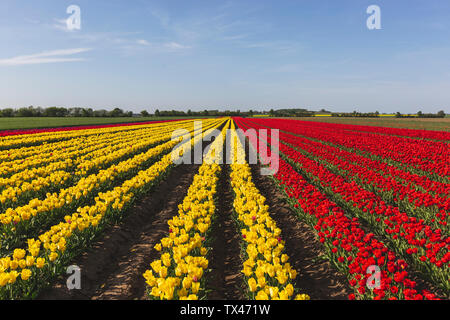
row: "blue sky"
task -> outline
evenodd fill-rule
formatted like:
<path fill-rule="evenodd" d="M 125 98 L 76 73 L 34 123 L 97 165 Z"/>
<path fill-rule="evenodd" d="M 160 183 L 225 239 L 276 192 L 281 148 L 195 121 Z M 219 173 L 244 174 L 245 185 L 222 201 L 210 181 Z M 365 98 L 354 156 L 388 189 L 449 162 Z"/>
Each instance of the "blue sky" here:
<path fill-rule="evenodd" d="M 433 112 L 440 110 L 450 111 L 450 2 L 433 0 L 370 0 L 282 0 L 274 1 L 235 0 L 231 1 L 201 0 L 166 1 L 120 0 L 1 0 L 0 8 L 0 107 L 45 106 L 82 106 L 97 109 L 119 107 L 132 111 L 163 109 L 193 110 L 214 109 L 264 110 L 269 108 L 305 107 L 315 110 L 322 108 L 338 111 Z M 81 30 L 68 30 L 65 21 L 70 15 L 65 12 L 69 5 L 78 5 L 81 10 Z M 373 4 L 381 8 L 381 30 L 369 30 L 366 25 L 368 6 Z"/>

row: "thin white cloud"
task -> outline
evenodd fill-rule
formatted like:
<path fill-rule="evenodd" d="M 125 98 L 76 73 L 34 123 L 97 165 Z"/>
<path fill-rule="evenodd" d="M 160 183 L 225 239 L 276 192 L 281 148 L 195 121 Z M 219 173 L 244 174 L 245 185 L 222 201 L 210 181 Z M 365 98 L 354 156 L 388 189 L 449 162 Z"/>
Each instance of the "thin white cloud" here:
<path fill-rule="evenodd" d="M 146 46 L 150 45 L 150 44 L 147 40 L 143 39 L 139 39 L 135 42 L 138 44 Z"/>
<path fill-rule="evenodd" d="M 65 57 L 85 52 L 92 50 L 89 48 L 75 48 L 73 49 L 64 49 L 49 51 L 45 51 L 40 53 L 29 55 L 23 55 L 5 59 L 0 59 L 0 66 L 9 66 L 28 65 L 33 64 L 54 63 L 84 61 L 85 59 L 81 58 L 77 58 Z"/>
<path fill-rule="evenodd" d="M 85 43 L 94 43 L 98 45 L 103 44 L 103 45 L 118 44 L 126 43 L 131 42 L 136 42 L 136 38 L 138 34 L 141 34 L 141 32 L 85 32 L 81 33 L 74 33 L 69 36 L 74 39 L 82 41 Z M 133 36 L 133 40 L 129 38 Z"/>
<path fill-rule="evenodd" d="M 53 24 L 53 28 L 54 28 L 59 30 L 68 32 L 73 31 L 68 28 L 67 27 L 67 19 L 58 19 L 56 18 L 53 20 L 57 23 Z"/>
<path fill-rule="evenodd" d="M 179 50 L 180 49 L 186 49 L 190 48 L 190 46 L 186 46 L 178 43 L 176 42 L 167 42 L 169 43 L 164 43 L 163 46 L 169 49 Z"/>
<path fill-rule="evenodd" d="M 245 38 L 249 37 L 249 34 L 239 34 L 235 35 L 227 36 L 223 37 L 223 40 L 225 40 L 229 41 L 245 39 Z"/>

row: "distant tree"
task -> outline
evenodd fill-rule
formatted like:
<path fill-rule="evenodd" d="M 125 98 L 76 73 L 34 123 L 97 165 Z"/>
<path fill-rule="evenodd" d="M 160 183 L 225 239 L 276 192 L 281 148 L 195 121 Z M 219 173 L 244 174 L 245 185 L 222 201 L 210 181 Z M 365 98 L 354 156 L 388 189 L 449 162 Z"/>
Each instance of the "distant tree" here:
<path fill-rule="evenodd" d="M 14 110 L 11 108 L 8 108 L 1 110 L 0 115 L 3 117 L 13 117 L 14 115 Z"/>
<path fill-rule="evenodd" d="M 114 108 L 113 110 L 109 112 L 108 116 L 113 117 L 123 117 L 125 115 L 123 110 L 119 108 Z"/>
<path fill-rule="evenodd" d="M 188 109 L 187 114 L 187 116 L 192 116 L 192 112 L 191 109 Z"/>
<path fill-rule="evenodd" d="M 149 116 L 149 112 L 145 110 L 142 110 L 144 111 L 140 111 L 142 112 L 140 113 L 142 117 L 148 117 Z"/>
<path fill-rule="evenodd" d="M 93 117 L 94 115 L 93 109 L 91 108 L 83 108 L 81 112 L 82 117 Z"/>
<path fill-rule="evenodd" d="M 74 108 L 70 108 L 69 111 L 69 116 L 78 117 L 82 116 L 82 108 L 76 107 Z"/>
<path fill-rule="evenodd" d="M 399 112 L 396 112 L 395 118 L 396 117 L 397 118 L 401 118 L 402 116 L 403 115 Z"/>
<path fill-rule="evenodd" d="M 19 108 L 16 113 L 16 116 L 21 117 L 33 117 L 33 106 L 30 106 L 26 108 Z"/>
<path fill-rule="evenodd" d="M 444 118 L 446 114 L 445 113 L 443 110 L 440 110 L 437 114 L 438 117 L 443 118 Z"/>
<path fill-rule="evenodd" d="M 274 109 L 270 109 L 269 114 L 270 116 L 274 116 L 275 114 L 275 113 Z"/>
<path fill-rule="evenodd" d="M 69 114 L 69 110 L 65 108 L 61 107 L 49 107 L 45 109 L 43 113 L 43 116 L 48 117 L 64 117 L 68 115 Z"/>
<path fill-rule="evenodd" d="M 102 110 L 97 110 L 93 111 L 93 116 L 96 117 L 106 117 L 110 114 L 109 113 L 107 110 L 101 109 Z"/>
<path fill-rule="evenodd" d="M 159 109 L 156 109 L 155 112 L 155 116 L 158 117 L 159 117 L 161 113 L 160 113 Z"/>
<path fill-rule="evenodd" d="M 38 106 L 38 107 L 34 109 L 34 116 L 37 117 L 42 117 L 44 114 L 44 110 L 45 112 L 44 108 L 43 108 L 40 106 Z"/>
<path fill-rule="evenodd" d="M 253 110 L 251 108 L 248 113 L 250 115 L 248 116 L 253 116 L 254 114 Z"/>
<path fill-rule="evenodd" d="M 418 111 L 417 114 L 417 115 L 419 118 L 423 117 L 423 112 L 422 111 Z"/>

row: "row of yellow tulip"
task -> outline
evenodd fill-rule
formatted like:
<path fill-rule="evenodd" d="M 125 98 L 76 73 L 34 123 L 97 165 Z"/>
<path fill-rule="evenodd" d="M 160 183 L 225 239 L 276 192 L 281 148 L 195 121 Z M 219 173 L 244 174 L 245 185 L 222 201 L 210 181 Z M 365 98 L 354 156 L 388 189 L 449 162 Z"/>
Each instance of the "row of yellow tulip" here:
<path fill-rule="evenodd" d="M 89 137 L 85 139 L 81 138 L 73 139 L 55 143 L 45 144 L 38 146 L 33 146 L 34 154 L 23 157 L 16 158 L 9 161 L 4 160 L 0 164 L 0 176 L 5 177 L 14 173 L 29 170 L 28 174 L 33 170 L 45 165 L 52 167 L 58 162 L 64 164 L 66 169 L 77 165 L 91 159 L 95 159 L 111 152 L 121 149 L 135 141 L 150 137 L 156 132 L 168 132 L 172 129 L 174 125 L 184 125 L 183 121 L 175 124 L 166 123 L 164 124 L 157 124 L 153 127 L 109 134 L 107 133 Z M 0 179 L 0 186 L 9 185 L 18 178 L 14 177 L 15 179 L 11 181 L 7 179 Z M 8 154 L 21 154 L 21 149 L 7 149 Z M 43 173 L 48 172 L 48 170 L 42 171 L 37 171 Z M 27 176 L 20 175 L 21 179 Z M 59 170 L 64 167 L 58 166 Z"/>
<path fill-rule="evenodd" d="M 1 245 L 0 250 L 4 249 L 7 250 L 21 242 L 19 236 L 27 235 L 38 226 L 41 227 L 53 222 L 63 213 L 85 203 L 86 200 L 90 198 L 98 191 L 113 185 L 115 180 L 129 177 L 138 170 L 144 168 L 148 162 L 152 162 L 163 154 L 171 150 L 179 141 L 177 140 L 172 140 L 152 148 L 129 159 L 123 161 L 99 172 L 80 179 L 77 184 L 68 188 L 62 189 L 57 193 L 52 194 L 48 193 L 45 199 L 41 200 L 37 198 L 30 200 L 28 204 L 14 208 L 8 208 L 4 213 L 0 214 L 0 219 L 2 234 L 0 234 Z M 156 137 L 148 144 L 154 144 L 154 141 L 161 140 L 161 137 Z"/>
<path fill-rule="evenodd" d="M 18 159 L 27 158 L 41 154 L 48 154 L 57 152 L 62 149 L 67 149 L 71 147 L 82 146 L 84 148 L 96 143 L 105 139 L 121 138 L 127 135 L 132 136 L 148 130 L 158 130 L 161 128 L 176 125 L 180 125 L 184 123 L 192 123 L 192 120 L 179 120 L 181 121 L 167 122 L 159 122 L 152 124 L 148 124 L 144 126 L 133 126 L 121 127 L 120 131 L 112 131 L 104 129 L 90 129 L 91 135 L 83 135 L 81 130 L 77 130 L 73 131 L 74 135 L 69 138 L 56 141 L 52 141 L 52 139 L 45 141 L 38 145 L 26 146 L 14 148 L 0 149 L 0 161 L 10 161 Z M 19 135 L 20 139 L 23 139 L 23 135 Z M 7 137 L 2 137 L 3 142 Z M 36 134 L 31 135 L 35 138 Z M 62 133 L 56 132 L 58 135 Z"/>
<path fill-rule="evenodd" d="M 73 171 L 75 167 L 79 168 L 74 176 L 72 176 L 74 181 L 78 177 L 92 171 L 93 168 L 102 168 L 114 161 L 125 155 L 130 155 L 148 146 L 155 145 L 170 138 L 169 133 L 175 128 L 182 128 L 187 129 L 192 128 L 192 122 L 183 122 L 179 121 L 170 125 L 158 126 L 156 131 L 156 128 L 146 129 L 142 134 L 141 130 L 133 130 L 137 135 L 125 132 L 121 133 L 124 137 L 116 137 L 107 141 L 102 139 L 105 135 L 99 137 L 97 146 L 92 146 L 86 150 L 87 145 L 81 145 L 73 147 L 79 149 L 77 152 L 56 154 L 53 155 L 51 161 L 47 166 L 37 168 L 27 169 L 9 178 L 0 178 L 0 191 L 2 186 L 7 185 L 9 189 L 3 195 L 5 199 L 0 196 L 0 202 L 4 203 L 8 198 L 7 194 L 13 197 L 20 196 L 21 192 L 30 191 L 31 185 L 33 190 L 39 190 L 37 186 L 42 186 L 44 180 L 38 178 L 47 177 L 56 171 Z M 144 140 L 146 144 L 131 144 L 131 142 Z M 154 144 L 147 145 L 148 137 L 152 137 L 149 141 Z M 162 140 L 155 139 L 155 135 L 162 137 Z M 42 150 L 43 158 L 46 153 Z M 75 139 L 74 143 L 79 143 Z M 92 144 L 96 144 L 93 140 Z M 27 180 L 31 180 L 28 184 Z M 14 203 L 17 200 L 13 199 Z M 118 150 L 118 152 L 113 151 Z"/>
<path fill-rule="evenodd" d="M 172 127 L 167 127 L 160 131 L 152 131 L 141 137 L 136 137 L 130 141 L 121 144 L 117 150 L 113 152 L 103 151 L 103 155 L 92 157 L 89 159 L 83 159 L 84 161 L 80 162 L 75 172 L 76 175 L 83 175 L 95 168 L 101 167 L 106 163 L 108 164 L 129 154 L 133 154 L 149 147 L 154 146 L 171 139 L 171 135 L 175 127 L 176 128 L 186 128 L 184 129 L 192 128 L 192 124 L 178 127 L 178 126 L 172 124 Z"/>
<path fill-rule="evenodd" d="M 153 186 L 159 182 L 174 164 L 175 160 L 183 154 L 183 146 L 178 146 L 173 153 L 165 155 L 162 159 L 147 169 L 139 171 L 137 175 L 109 191 L 98 194 L 93 205 L 80 207 L 71 215 L 66 215 L 63 222 L 53 226 L 47 231 L 43 233 L 36 239 L 29 239 L 27 249 L 15 249 L 13 253 L 6 257 L 0 258 L 0 299 L 26 298 L 34 297 L 45 282 L 63 272 L 63 268 L 71 261 L 76 253 L 83 249 L 87 242 L 101 232 L 106 223 L 121 216 L 126 209 L 138 198 L 149 191 Z M 201 140 L 203 135 L 194 132 L 194 138 L 190 142 L 191 146 Z"/>
<path fill-rule="evenodd" d="M 178 216 L 168 221 L 169 228 L 169 235 L 161 240 L 154 248 L 162 253 L 160 258 L 151 263 L 151 269 L 146 270 L 143 275 L 149 288 L 149 296 L 153 299 L 170 300 L 174 299 L 189 300 L 197 300 L 204 289 L 204 272 L 208 266 L 208 260 L 206 256 L 208 250 L 204 245 L 211 222 L 212 217 L 216 211 L 215 198 L 218 176 L 221 169 L 219 164 L 223 155 L 223 137 L 228 127 L 228 121 L 222 132 L 222 139 L 216 138 L 211 145 L 207 154 L 183 201 L 178 207 Z"/>
<path fill-rule="evenodd" d="M 74 138 L 85 137 L 107 133 L 122 132 L 133 130 L 138 130 L 142 128 L 146 128 L 156 125 L 154 124 L 169 123 L 171 122 L 158 122 L 149 124 L 137 125 L 135 124 L 127 126 L 116 126 L 100 128 L 92 128 L 79 130 L 59 131 L 17 135 L 8 136 L 4 136 L 0 142 L 0 150 L 8 149 L 26 146 L 33 146 L 40 145 L 44 143 L 59 142 L 57 141 L 69 140 Z"/>
<path fill-rule="evenodd" d="M 52 162 L 48 165 L 40 168 L 40 176 L 36 177 L 28 182 L 27 174 L 29 170 L 25 170 L 19 175 L 15 175 L 13 179 L 3 179 L 10 180 L 12 185 L 2 191 L 0 195 L 0 203 L 12 206 L 24 192 L 30 196 L 52 185 L 63 187 L 61 183 L 67 181 L 70 176 L 74 182 L 94 169 L 100 169 L 128 155 L 132 155 L 146 148 L 156 145 L 171 138 L 166 132 L 160 133 L 152 131 L 143 136 L 131 137 L 121 141 L 115 140 L 103 144 L 100 149 L 93 147 L 95 150 L 86 154 L 86 150 L 75 152 L 57 155 L 63 160 L 56 163 Z M 135 140 L 143 139 L 139 144 L 130 144 Z M 75 156 L 78 152 L 77 158 L 72 160 L 71 156 Z M 77 169 L 74 174 L 72 172 L 75 166 Z M 58 169 L 62 169 L 55 172 L 55 164 Z"/>
<path fill-rule="evenodd" d="M 0 184 L 10 182 L 9 187 L 3 190 L 0 194 L 0 206 L 1 212 L 10 207 L 14 209 L 14 205 L 19 201 L 23 204 L 35 197 L 39 197 L 44 195 L 49 187 L 53 190 L 57 190 L 64 187 L 66 182 L 69 183 L 77 182 L 80 178 L 96 170 L 103 168 L 120 159 L 126 156 L 130 156 L 148 147 L 153 146 L 170 139 L 170 134 L 174 128 L 188 129 L 192 127 L 192 122 L 178 122 L 169 126 L 167 124 L 158 130 L 153 129 L 143 134 L 127 136 L 125 131 L 123 140 L 116 139 L 106 142 L 98 149 L 88 153 L 85 150 L 79 151 L 74 160 L 70 159 L 71 154 L 63 154 L 62 157 L 70 157 L 57 162 L 53 162 L 44 167 L 36 168 L 32 170 L 25 170 L 9 179 L 0 179 Z M 38 177 L 34 174 L 29 175 L 33 170 L 37 170 L 33 173 L 39 172 Z M 75 174 L 69 173 L 74 170 L 74 167 L 78 168 Z M 137 140 L 143 142 L 132 144 L 131 143 Z M 35 177 L 30 182 L 28 176 Z M 21 197 L 22 193 L 27 196 Z"/>
<path fill-rule="evenodd" d="M 55 187 L 59 188 L 59 186 L 63 185 L 72 177 L 72 173 L 63 170 L 59 170 L 50 173 L 44 177 L 39 177 L 29 182 L 24 182 L 18 187 L 10 187 L 3 190 L 0 194 L 0 207 L 1 211 L 7 208 L 14 206 L 20 199 L 22 200 L 37 196 L 37 192 L 44 190 L 48 190 L 49 187 Z M 22 196 L 26 194 L 26 197 Z"/>
<path fill-rule="evenodd" d="M 31 200 L 26 205 L 17 207 L 15 209 L 9 208 L 4 213 L 0 214 L 0 225 L 2 233 L 0 236 L 1 242 L 1 252 L 7 251 L 21 243 L 20 239 L 33 233 L 39 227 L 44 227 L 58 219 L 68 210 L 72 210 L 92 198 L 97 192 L 114 184 L 114 180 L 119 179 L 123 176 L 130 176 L 140 169 L 144 163 L 157 159 L 160 155 L 169 151 L 176 145 L 177 141 L 170 141 L 146 152 L 101 171 L 97 174 L 92 174 L 86 178 L 82 178 L 76 185 L 65 189 L 61 189 L 59 193 L 47 194 L 46 198 L 42 200 L 35 198 Z"/>
<path fill-rule="evenodd" d="M 71 139 L 52 142 L 48 142 L 46 141 L 39 145 L 35 146 L 28 146 L 17 148 L 9 148 L 4 150 L 0 150 L 0 159 L 3 162 L 8 162 L 13 163 L 12 161 L 39 156 L 40 155 L 48 156 L 57 154 L 60 152 L 69 152 L 74 150 L 78 147 L 87 148 L 100 142 L 113 139 L 122 138 L 127 135 L 135 135 L 140 131 L 142 132 L 148 129 L 153 128 L 157 129 L 156 125 L 149 128 L 145 128 L 136 130 L 131 130 L 122 132 L 102 133 L 100 131 L 98 135 L 84 136 L 76 136 Z"/>
<path fill-rule="evenodd" d="M 253 182 L 250 166 L 245 161 L 245 151 L 236 137 L 232 146 L 234 149 L 233 164 L 231 164 L 231 185 L 235 196 L 233 205 L 241 230 L 243 246 L 245 250 L 246 259 L 243 263 L 243 273 L 247 282 L 248 296 L 257 300 L 292 299 L 296 290 L 292 284 L 298 272 L 288 263 L 289 257 L 284 252 L 284 242 L 281 238 L 281 231 L 269 214 L 268 207 L 265 203 L 265 199 L 260 193 Z M 310 299 L 307 294 L 298 294 L 294 299 Z"/>

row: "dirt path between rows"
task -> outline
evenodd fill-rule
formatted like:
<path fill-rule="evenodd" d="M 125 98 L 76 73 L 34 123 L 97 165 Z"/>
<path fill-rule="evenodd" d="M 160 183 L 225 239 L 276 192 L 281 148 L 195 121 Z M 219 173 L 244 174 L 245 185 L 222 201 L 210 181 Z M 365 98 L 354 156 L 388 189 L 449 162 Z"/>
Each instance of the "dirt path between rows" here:
<path fill-rule="evenodd" d="M 252 167 L 252 175 L 256 186 L 261 193 L 266 199 L 266 203 L 269 207 L 269 211 L 276 222 L 278 227 L 282 230 L 282 239 L 285 240 L 285 248 L 292 266 L 297 270 L 298 274 L 295 285 L 299 289 L 301 293 L 305 293 L 315 300 L 335 300 L 347 299 L 351 291 L 348 286 L 346 277 L 341 274 L 331 266 L 329 262 L 323 259 L 318 259 L 318 257 L 324 254 L 322 244 L 314 237 L 315 231 L 307 224 L 299 220 L 296 214 L 285 200 L 284 196 L 277 188 L 269 177 L 261 176 L 259 167 L 254 165 Z"/>
<path fill-rule="evenodd" d="M 173 169 L 168 178 L 160 183 L 158 187 L 144 198 L 137 202 L 129 214 L 120 224 L 109 227 L 105 229 L 102 236 L 85 252 L 72 262 L 81 268 L 81 290 L 68 290 L 66 286 L 66 275 L 59 277 L 52 287 L 42 292 L 38 299 L 97 299 L 120 300 L 146 299 L 146 287 L 145 280 L 142 276 L 143 272 L 149 267 L 150 262 L 157 258 L 159 253 L 153 248 L 168 231 L 167 221 L 178 213 L 177 206 L 183 199 L 198 170 L 198 165 L 179 165 Z"/>
<path fill-rule="evenodd" d="M 211 290 L 207 297 L 210 300 L 244 300 L 243 291 L 242 261 L 240 255 L 240 237 L 235 223 L 232 218 L 234 196 L 231 187 L 229 175 L 230 175 L 230 165 L 223 165 L 219 180 L 217 189 L 218 197 L 217 215 L 212 228 L 212 249 L 208 256 L 210 260 L 209 268 L 212 270 L 208 275 L 207 290 Z"/>

